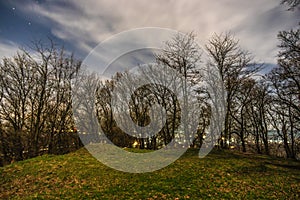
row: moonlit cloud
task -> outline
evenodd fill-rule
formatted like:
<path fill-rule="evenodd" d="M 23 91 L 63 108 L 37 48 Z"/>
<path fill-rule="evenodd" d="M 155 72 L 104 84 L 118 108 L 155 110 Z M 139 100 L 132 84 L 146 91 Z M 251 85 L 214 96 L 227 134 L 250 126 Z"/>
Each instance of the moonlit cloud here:
<path fill-rule="evenodd" d="M 5 57 L 11 57 L 15 55 L 16 55 L 16 54 L 19 49 L 18 45 L 10 41 L 0 41 L 0 59 L 1 59 Z"/>
<path fill-rule="evenodd" d="M 150 1 L 144 0 L 94 0 L 78 1 L 68 0 L 64 1 L 55 0 L 33 5 L 29 3 L 25 4 L 21 9 L 27 14 L 34 13 L 43 17 L 47 22 L 52 24 L 51 30 L 52 34 L 59 38 L 74 44 L 79 49 L 87 53 L 91 51 L 97 44 L 112 35 L 130 29 L 144 27 L 156 27 L 169 28 L 184 32 L 194 31 L 203 45 L 213 33 L 220 33 L 226 31 L 232 31 L 241 42 L 242 47 L 254 54 L 256 58 L 262 62 L 276 63 L 277 41 L 276 36 L 279 30 L 285 30 L 296 26 L 299 18 L 299 13 L 295 12 L 288 12 L 284 6 L 280 5 L 280 1 L 270 0 L 254 0 L 250 1 L 242 0 L 220 0 L 216 1 L 200 0 L 154 0 Z"/>

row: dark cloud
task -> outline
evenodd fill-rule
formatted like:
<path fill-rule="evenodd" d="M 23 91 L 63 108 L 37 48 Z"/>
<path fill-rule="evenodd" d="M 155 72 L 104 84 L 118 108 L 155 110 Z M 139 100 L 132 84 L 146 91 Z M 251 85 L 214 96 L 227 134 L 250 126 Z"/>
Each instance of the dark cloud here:
<path fill-rule="evenodd" d="M 61 1 L 59 0 L 29 1 L 12 0 L 5 4 L 11 6 L 16 6 L 23 12 L 23 16 L 33 16 L 32 18 L 35 22 L 40 24 L 41 30 L 44 26 L 44 31 L 48 30 L 55 37 L 66 42 L 82 55 L 86 55 L 100 42 L 114 34 L 134 28 L 145 27 L 158 27 L 169 28 L 185 32 L 195 31 L 199 40 L 203 45 L 213 33 L 220 33 L 226 31 L 232 31 L 240 39 L 242 46 L 250 51 L 262 62 L 276 63 L 275 59 L 277 48 L 277 40 L 276 36 L 278 31 L 293 28 L 298 22 L 299 16 L 299 12 L 287 12 L 285 7 L 279 5 L 279 2 L 271 0 L 255 0 L 251 1 L 233 0 L 206 1 L 204 0 L 191 0 L 187 1 L 181 0 L 166 1 L 156 0 L 151 1 L 145 0 L 93 0 L 77 1 L 69 0 Z"/>

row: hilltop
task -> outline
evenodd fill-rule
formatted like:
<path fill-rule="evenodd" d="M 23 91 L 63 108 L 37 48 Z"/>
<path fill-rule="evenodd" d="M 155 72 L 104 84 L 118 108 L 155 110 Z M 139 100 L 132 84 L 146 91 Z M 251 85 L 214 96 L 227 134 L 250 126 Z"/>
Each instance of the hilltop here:
<path fill-rule="evenodd" d="M 215 150 L 203 159 L 198 159 L 197 150 L 190 150 L 176 162 L 165 168 L 152 173 L 138 174 L 133 174 L 121 172 L 111 169 L 100 163 L 88 153 L 88 151 L 83 148 L 75 152 L 64 155 L 46 155 L 19 162 L 0 168 L 0 199 L 31 199 L 35 198 L 42 199 L 143 199 L 230 199 L 255 199 L 269 198 L 278 199 L 300 199 L 300 162 L 296 161 L 272 158 L 267 156 L 237 153 L 237 152 Z"/>

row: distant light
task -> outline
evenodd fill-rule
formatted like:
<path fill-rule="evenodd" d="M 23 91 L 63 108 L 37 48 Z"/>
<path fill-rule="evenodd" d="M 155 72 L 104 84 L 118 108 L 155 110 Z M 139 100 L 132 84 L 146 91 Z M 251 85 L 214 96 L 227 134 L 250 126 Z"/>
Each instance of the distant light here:
<path fill-rule="evenodd" d="M 17 8 L 13 7 L 12 10 L 15 10 Z"/>
<path fill-rule="evenodd" d="M 132 146 L 134 147 L 132 148 L 136 148 L 138 146 L 138 142 L 136 141 L 135 141 Z"/>
<path fill-rule="evenodd" d="M 31 24 L 31 22 L 28 22 L 29 27 Z"/>

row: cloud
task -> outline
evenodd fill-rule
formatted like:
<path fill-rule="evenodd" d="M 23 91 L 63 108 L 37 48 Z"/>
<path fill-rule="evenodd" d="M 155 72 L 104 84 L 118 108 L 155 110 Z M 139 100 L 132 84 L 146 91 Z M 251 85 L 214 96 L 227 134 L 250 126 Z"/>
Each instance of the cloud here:
<path fill-rule="evenodd" d="M 23 7 L 23 11 L 29 14 L 35 13 L 44 17 L 52 26 L 52 33 L 57 37 L 75 44 L 77 48 L 87 53 L 100 42 L 112 35 L 129 29 L 143 27 L 148 27 L 152 26 L 157 27 L 169 28 L 185 32 L 195 31 L 203 45 L 214 32 L 219 33 L 226 31 L 233 31 L 240 40 L 243 47 L 249 50 L 256 55 L 260 60 L 268 62 L 275 62 L 274 54 L 277 42 L 276 35 L 279 30 L 284 30 L 293 26 L 298 22 L 295 17 L 295 13 L 285 11 L 284 7 L 278 8 L 279 1 L 269 0 L 251 0 L 253 1 L 229 0 L 210 1 L 204 0 L 191 0 L 187 1 L 181 0 L 155 0 L 151 1 L 143 0 L 95 0 L 77 1 L 67 0 L 63 2 L 55 0 L 39 4 L 26 3 Z"/>
<path fill-rule="evenodd" d="M 276 58 L 278 51 L 278 42 L 277 37 L 278 31 L 289 30 L 297 26 L 298 21 L 296 20 L 300 18 L 300 13 L 287 12 L 284 7 L 280 6 L 275 6 L 275 7 L 265 12 L 261 13 L 255 17 L 249 17 L 234 29 L 234 32 L 236 32 L 238 37 L 241 38 L 240 43 L 255 55 L 261 62 L 265 62 L 276 63 Z"/>
<path fill-rule="evenodd" d="M 6 41 L 6 40 L 4 41 L 0 41 L 0 59 L 1 59 L 5 57 L 11 57 L 17 54 L 18 49 L 19 51 L 19 47 L 18 45 L 11 41 Z"/>

